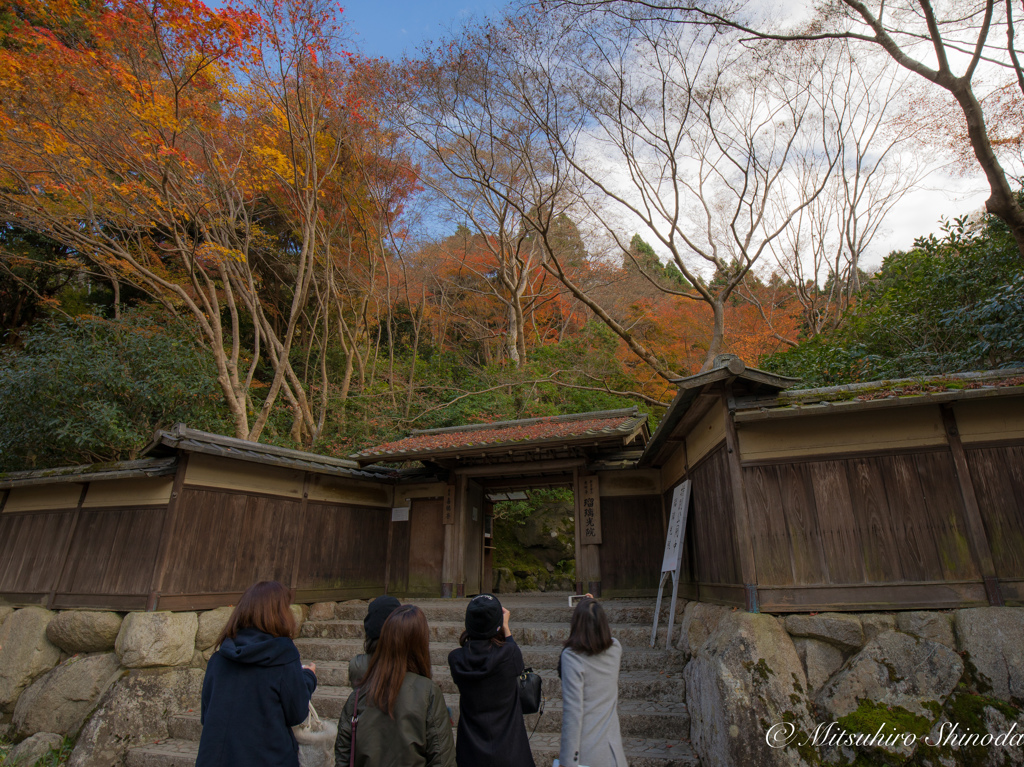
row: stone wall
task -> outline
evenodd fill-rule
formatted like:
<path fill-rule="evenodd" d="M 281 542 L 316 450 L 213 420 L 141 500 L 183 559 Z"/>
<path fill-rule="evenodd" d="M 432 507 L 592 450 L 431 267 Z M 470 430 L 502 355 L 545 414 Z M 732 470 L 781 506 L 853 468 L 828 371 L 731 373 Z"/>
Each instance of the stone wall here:
<path fill-rule="evenodd" d="M 706 603 L 689 602 L 683 609 L 677 646 L 687 660 L 684 671 L 692 743 L 704 767 L 850 765 L 911 765 L 915 767 L 991 767 L 1024 764 L 1024 608 L 982 608 L 937 612 L 792 614 L 785 617 L 750 613 Z M 169 716 L 189 710 L 199 700 L 205 666 L 232 608 L 179 613 L 52 612 L 35 606 L 15 610 L 0 606 L 0 736 L 17 742 L 44 733 L 51 742 L 64 735 L 78 738 L 69 764 L 81 767 L 120 764 L 129 747 L 167 737 Z M 308 607 L 293 606 L 298 621 L 333 618 L 333 602 Z M 850 744 L 856 734 L 876 737 L 875 744 Z M 982 742 L 1003 735 L 1003 742 Z"/>
<path fill-rule="evenodd" d="M 989 767 L 1024 764 L 1024 608 L 991 607 L 938 612 L 792 614 L 784 616 L 745 613 L 732 608 L 693 602 L 685 606 L 678 648 L 689 658 L 684 671 L 691 722 L 691 740 L 705 767 L 740 765 L 918 765 L 922 767 Z"/>
<path fill-rule="evenodd" d="M 228 606 L 204 612 L 135 612 L 124 614 L 105 611 L 72 610 L 55 612 L 38 607 L 14 609 L 0 605 L 0 739 L 57 743 L 67 736 L 78 739 L 68 764 L 78 767 L 95 767 L 122 763 L 125 752 L 133 746 L 168 736 L 167 723 L 171 715 L 192 709 L 200 698 L 206 663 L 214 651 L 214 644 L 232 611 Z M 292 607 L 300 627 L 309 609 L 298 605 Z"/>

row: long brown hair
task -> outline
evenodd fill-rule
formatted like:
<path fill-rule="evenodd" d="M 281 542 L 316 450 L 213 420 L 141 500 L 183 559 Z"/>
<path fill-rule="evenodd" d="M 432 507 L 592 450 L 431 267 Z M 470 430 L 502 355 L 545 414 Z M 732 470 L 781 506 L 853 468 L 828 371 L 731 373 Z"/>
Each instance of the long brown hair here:
<path fill-rule="evenodd" d="M 276 637 L 285 637 L 294 638 L 297 628 L 295 618 L 290 608 L 291 595 L 290 590 L 277 581 L 261 581 L 249 587 L 242 596 L 217 640 L 218 645 L 228 638 L 234 639 L 241 629 L 253 628 Z"/>
<path fill-rule="evenodd" d="M 384 623 L 378 643 L 360 687 L 376 707 L 393 718 L 393 709 L 406 674 L 408 671 L 431 679 L 428 624 L 423 611 L 415 605 L 403 605 L 392 612 Z"/>
<path fill-rule="evenodd" d="M 589 655 L 598 654 L 608 649 L 612 644 L 609 624 L 606 613 L 601 605 L 595 598 L 583 598 L 577 605 L 572 616 L 569 637 L 564 644 L 564 648 L 569 648 L 578 653 Z"/>

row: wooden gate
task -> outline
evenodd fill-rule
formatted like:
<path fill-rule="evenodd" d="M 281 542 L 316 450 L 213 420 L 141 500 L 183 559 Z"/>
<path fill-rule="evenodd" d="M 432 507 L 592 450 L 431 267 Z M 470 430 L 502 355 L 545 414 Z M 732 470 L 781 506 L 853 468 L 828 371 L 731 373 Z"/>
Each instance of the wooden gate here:
<path fill-rule="evenodd" d="M 441 499 L 414 499 L 411 503 L 408 521 L 392 521 L 389 574 L 387 593 L 398 596 L 441 597 L 441 586 L 444 537 Z"/>

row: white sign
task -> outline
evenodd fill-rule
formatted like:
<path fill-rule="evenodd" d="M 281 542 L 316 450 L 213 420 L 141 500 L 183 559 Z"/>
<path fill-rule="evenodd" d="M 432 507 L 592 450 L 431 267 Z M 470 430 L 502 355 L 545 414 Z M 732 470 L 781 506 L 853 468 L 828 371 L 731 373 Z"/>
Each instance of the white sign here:
<path fill-rule="evenodd" d="M 405 522 L 409 521 L 409 515 L 410 509 L 409 505 L 404 507 L 394 507 L 392 510 L 391 522 Z"/>
<path fill-rule="evenodd" d="M 691 488 L 691 480 L 686 480 L 674 489 L 663 561 L 659 583 L 650 643 L 651 648 L 656 646 L 658 626 L 665 581 L 668 576 L 672 578 L 672 591 L 666 641 L 666 646 L 671 647 L 680 573 Z"/>
<path fill-rule="evenodd" d="M 686 480 L 674 489 L 663 561 L 661 569 L 662 573 L 678 571 L 681 565 L 684 545 L 684 536 L 687 522 L 691 485 L 690 481 Z"/>

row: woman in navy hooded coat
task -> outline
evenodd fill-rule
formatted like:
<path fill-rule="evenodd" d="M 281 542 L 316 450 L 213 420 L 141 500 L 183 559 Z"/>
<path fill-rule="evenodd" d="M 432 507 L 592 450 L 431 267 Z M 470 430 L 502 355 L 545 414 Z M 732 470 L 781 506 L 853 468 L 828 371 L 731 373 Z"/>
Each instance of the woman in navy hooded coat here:
<path fill-rule="evenodd" d="M 292 639 L 296 632 L 296 623 L 289 607 L 289 590 L 276 581 L 264 581 L 251 586 L 241 598 L 218 640 L 220 647 L 208 663 L 202 691 L 201 718 L 203 726 L 196 767 L 298 767 L 298 746 L 291 729 L 307 718 L 310 698 L 316 687 L 315 666 L 303 667 Z"/>

